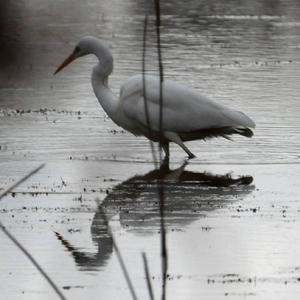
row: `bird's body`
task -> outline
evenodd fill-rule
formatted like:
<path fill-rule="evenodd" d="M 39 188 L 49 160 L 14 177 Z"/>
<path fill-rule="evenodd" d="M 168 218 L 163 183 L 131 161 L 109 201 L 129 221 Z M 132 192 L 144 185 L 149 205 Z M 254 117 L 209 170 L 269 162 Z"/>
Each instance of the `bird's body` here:
<path fill-rule="evenodd" d="M 168 80 L 164 80 L 162 85 L 163 97 L 161 132 L 160 129 L 160 81 L 159 77 L 147 75 L 143 78 L 142 74 L 130 77 L 121 87 L 119 100 L 116 98 L 108 86 L 108 78 L 113 69 L 113 59 L 110 51 L 102 42 L 95 38 L 91 37 L 84 37 L 80 41 L 71 56 L 58 68 L 56 72 L 60 71 L 66 65 L 78 57 L 88 54 L 94 54 L 99 58 L 99 63 L 93 68 L 92 77 L 92 85 L 96 96 L 105 111 L 115 123 L 135 135 L 142 135 L 154 141 L 161 141 L 168 158 L 169 154 L 169 142 L 173 142 L 179 145 L 186 151 L 190 158 L 195 157 L 182 142 L 220 136 L 227 138 L 232 134 L 239 134 L 247 137 L 251 137 L 253 133 L 249 128 L 254 128 L 255 124 L 251 119 L 241 112 L 237 111 L 211 100 L 205 96 L 183 85 Z M 148 118 L 146 112 L 146 108 L 148 113 Z"/>
<path fill-rule="evenodd" d="M 209 99 L 203 95 L 187 87 L 172 81 L 165 80 L 163 83 L 163 111 L 162 131 L 177 133 L 183 141 L 195 140 L 195 135 L 203 133 L 199 138 L 204 138 L 205 133 L 222 128 L 252 127 L 254 124 L 252 120 L 242 113 L 228 108 L 220 104 Z M 143 91 L 143 78 L 140 74 L 129 78 L 121 88 L 119 101 L 120 109 L 135 127 L 141 135 L 147 135 L 149 130 L 147 124 Z M 149 75 L 145 77 L 146 94 L 145 92 L 148 109 L 151 131 L 155 132 L 159 132 L 159 84 L 160 86 L 159 77 Z"/>

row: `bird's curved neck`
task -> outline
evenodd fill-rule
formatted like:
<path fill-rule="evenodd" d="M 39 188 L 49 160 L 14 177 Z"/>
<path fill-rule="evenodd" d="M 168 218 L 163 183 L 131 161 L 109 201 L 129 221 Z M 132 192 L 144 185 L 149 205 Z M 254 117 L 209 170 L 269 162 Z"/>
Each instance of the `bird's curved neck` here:
<path fill-rule="evenodd" d="M 118 107 L 118 100 L 112 92 L 108 86 L 108 78 L 112 71 L 112 62 L 107 61 L 106 63 L 102 58 L 97 65 L 93 68 L 92 77 L 92 84 L 94 92 L 99 102 L 107 114 L 114 120 L 114 116 L 116 115 Z"/>
<path fill-rule="evenodd" d="M 97 74 L 94 75 L 96 75 L 100 78 L 106 79 L 112 73 L 113 69 L 113 58 L 111 53 L 107 46 L 103 44 L 99 41 L 96 42 L 98 43 L 93 45 L 94 47 L 93 52 L 96 56 L 97 57 L 99 62 L 98 63 L 94 68 Z"/>

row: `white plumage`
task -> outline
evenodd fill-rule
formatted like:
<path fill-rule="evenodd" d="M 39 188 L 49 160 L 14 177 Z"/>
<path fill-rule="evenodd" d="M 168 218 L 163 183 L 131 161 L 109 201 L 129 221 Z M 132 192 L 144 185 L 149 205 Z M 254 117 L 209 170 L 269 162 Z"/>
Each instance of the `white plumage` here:
<path fill-rule="evenodd" d="M 173 142 L 182 147 L 191 158 L 194 156 L 182 142 L 191 140 L 204 139 L 217 136 L 222 136 L 226 138 L 232 134 L 238 134 L 251 137 L 253 133 L 249 128 L 254 128 L 255 124 L 250 118 L 243 113 L 229 108 L 223 105 L 211 100 L 205 96 L 183 85 L 168 80 L 164 80 L 163 85 L 163 107 L 162 134 L 159 133 L 160 89 L 159 77 L 147 75 L 145 77 L 145 88 L 149 119 L 147 120 L 146 115 L 143 84 L 143 75 L 132 76 L 123 84 L 120 90 L 120 98 L 116 99 L 108 86 L 108 76 L 112 73 L 113 67 L 113 58 L 107 46 L 101 41 L 93 37 L 84 37 L 80 41 L 72 53 L 60 66 L 56 71 L 55 74 L 76 58 L 89 54 L 94 54 L 99 58 L 99 63 L 93 68 L 92 77 L 92 85 L 95 93 L 102 107 L 115 123 L 127 130 L 136 135 L 143 135 L 155 141 L 160 141 L 166 153 L 166 157 L 169 158 L 169 142 Z"/>

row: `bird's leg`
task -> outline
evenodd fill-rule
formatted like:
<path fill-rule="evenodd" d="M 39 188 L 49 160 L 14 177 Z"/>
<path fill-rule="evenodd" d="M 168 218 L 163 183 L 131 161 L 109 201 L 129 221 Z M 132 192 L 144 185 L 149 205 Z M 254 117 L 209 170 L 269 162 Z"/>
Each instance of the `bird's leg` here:
<path fill-rule="evenodd" d="M 169 172 L 170 168 L 169 170 L 169 157 L 165 156 L 163 160 L 161 165 L 160 166 L 160 171 L 163 172 Z"/>
<path fill-rule="evenodd" d="M 182 145 L 186 148 L 182 148 L 185 150 L 189 157 L 188 158 L 188 159 L 192 159 L 196 157 L 196 155 L 195 155 L 191 152 L 189 150 L 185 145 Z"/>
<path fill-rule="evenodd" d="M 165 158 L 169 158 L 169 142 L 168 141 L 166 142 L 162 142 L 161 145 L 165 153 Z"/>
<path fill-rule="evenodd" d="M 182 141 L 181 144 L 177 144 L 188 154 L 188 159 L 192 159 L 196 157 L 184 144 Z"/>
<path fill-rule="evenodd" d="M 188 155 L 188 158 L 191 159 L 196 157 L 184 144 L 178 134 L 174 132 L 164 132 L 164 136 L 169 140 L 175 143 L 181 147 Z"/>
<path fill-rule="evenodd" d="M 183 164 L 182 163 L 181 167 L 177 168 L 178 169 L 173 170 L 166 175 L 165 178 L 166 180 L 179 181 L 180 181 L 180 178 L 182 174 L 183 173 L 185 168 L 188 163 L 188 162 L 186 159 Z"/>
<path fill-rule="evenodd" d="M 169 166 L 169 143 L 167 140 L 166 142 L 162 142 L 161 145 L 165 153 L 165 156 L 162 163 L 161 168 L 161 169 L 165 169 L 167 168 L 168 170 Z"/>

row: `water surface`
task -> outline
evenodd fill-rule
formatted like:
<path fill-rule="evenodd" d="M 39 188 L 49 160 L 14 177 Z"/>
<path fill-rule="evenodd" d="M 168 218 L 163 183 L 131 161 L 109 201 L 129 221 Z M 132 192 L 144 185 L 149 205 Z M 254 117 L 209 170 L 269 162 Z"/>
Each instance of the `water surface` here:
<path fill-rule="evenodd" d="M 24 244 L 58 284 L 68 299 L 131 299 L 120 270 L 103 214 L 105 213 L 127 264 L 140 298 L 146 298 L 145 283 L 141 259 L 142 250 L 148 254 L 155 293 L 159 295 L 161 279 L 160 267 L 156 180 L 148 141 L 131 135 L 115 125 L 104 113 L 92 92 L 89 75 L 96 58 L 86 57 L 77 61 L 53 78 L 52 74 L 82 36 L 89 34 L 106 40 L 114 55 L 114 72 L 109 81 L 115 95 L 126 78 L 141 71 L 143 20 L 146 13 L 151 17 L 147 53 L 147 73 L 157 73 L 153 7 L 148 1 L 62 1 L 58 3 L 30 0 L 16 3 L 6 2 L 0 8 L 1 69 L 0 74 L 0 188 L 4 189 L 42 162 L 47 164 L 43 170 L 0 202 L 0 221 Z M 220 102 L 247 113 L 257 123 L 253 139 L 234 138 L 234 142 L 220 139 L 188 143 L 189 148 L 198 156 L 183 168 L 185 154 L 176 146 L 171 148 L 171 169 L 166 175 L 168 180 L 165 184 L 167 207 L 166 216 L 170 261 L 168 299 L 233 299 L 247 297 L 258 299 L 296 299 L 299 292 L 299 212 L 298 195 L 300 132 L 299 114 L 300 38 L 300 6 L 297 0 L 275 1 L 169 1 L 162 3 L 162 36 L 165 77 L 189 86 Z M 1 235 L 0 287 L 5 299 L 54 299 L 53 293 L 35 269 L 5 237 Z"/>

